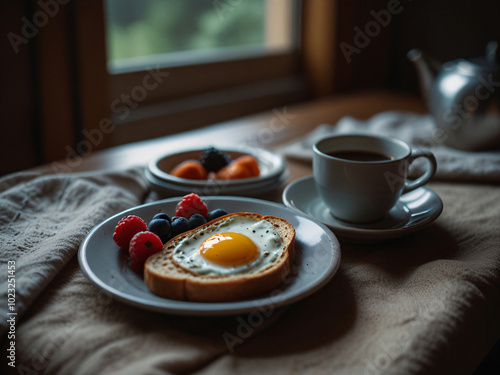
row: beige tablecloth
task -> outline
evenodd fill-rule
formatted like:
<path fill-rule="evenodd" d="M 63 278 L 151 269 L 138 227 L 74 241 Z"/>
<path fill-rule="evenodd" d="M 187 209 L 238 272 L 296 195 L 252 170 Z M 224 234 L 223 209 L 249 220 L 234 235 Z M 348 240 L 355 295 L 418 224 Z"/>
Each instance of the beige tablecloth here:
<path fill-rule="evenodd" d="M 142 202 L 147 190 L 140 169 L 112 173 L 54 176 L 44 176 L 23 173 L 0 180 L 0 240 L 2 295 L 1 305 L 3 328 L 9 330 L 5 278 L 8 260 L 16 260 L 17 316 L 14 341 L 3 334 L 3 354 L 12 340 L 15 344 L 16 374 L 170 374 L 174 373 L 227 374 L 231 373 L 314 374 L 465 374 L 470 373 L 500 335 L 500 189 L 496 185 L 442 183 L 430 185 L 443 199 L 445 208 L 441 217 L 429 227 L 404 238 L 370 245 L 342 244 L 342 264 L 337 274 L 325 287 L 313 295 L 287 308 L 229 317 L 181 317 L 144 311 L 113 300 L 88 281 L 79 268 L 75 255 L 80 242 L 91 228 L 110 215 Z M 4 370 L 13 370 L 3 361 Z"/>

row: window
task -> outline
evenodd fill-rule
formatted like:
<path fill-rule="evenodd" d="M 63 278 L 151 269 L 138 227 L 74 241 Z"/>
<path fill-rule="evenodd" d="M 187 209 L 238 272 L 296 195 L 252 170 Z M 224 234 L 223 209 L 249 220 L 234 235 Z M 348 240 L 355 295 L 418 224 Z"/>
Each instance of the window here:
<path fill-rule="evenodd" d="M 83 100 L 92 103 L 106 95 L 108 115 L 116 125 L 116 130 L 107 136 L 110 146 L 179 132 L 249 114 L 304 99 L 307 94 L 306 82 L 300 75 L 300 56 L 298 34 L 300 27 L 299 0 L 102 0 L 100 14 L 93 13 L 93 19 L 90 23 L 84 9 L 90 5 L 78 5 L 76 13 L 79 29 L 86 38 L 100 28 L 104 37 L 98 54 L 87 55 L 81 45 Z M 82 108 L 83 129 L 94 127 L 98 118 L 91 119 L 86 110 Z M 103 79 L 107 82 L 105 94 L 96 85 L 103 86 Z"/>
<path fill-rule="evenodd" d="M 190 61 L 213 59 L 225 54 L 232 56 L 239 53 L 247 52 L 282 50 L 291 48 L 293 43 L 292 36 L 292 2 L 276 0 L 269 1 L 261 0 L 244 1 L 156 0 L 137 1 L 133 0 L 105 0 L 105 6 L 108 71 L 112 73 L 141 69 L 152 63 L 171 65 Z"/>
<path fill-rule="evenodd" d="M 6 66 L 10 66 L 2 89 L 24 106 L 8 111 L 10 120 L 22 125 L 15 132 L 8 132 L 2 144 L 6 150 L 20 138 L 26 138 L 22 154 L 28 156 L 30 142 L 36 145 L 37 151 L 13 169 L 65 159 L 76 165 L 83 156 L 111 146 L 165 135 L 223 121 L 310 98 L 312 93 L 322 95 L 331 93 L 332 73 L 335 66 L 333 48 L 337 14 L 344 14 L 346 10 L 335 10 L 341 3 L 317 0 L 85 0 L 81 1 L 57 1 L 48 8 L 44 2 L 10 2 L 1 8 L 7 22 L 3 28 L 5 36 L 12 32 L 24 36 L 18 52 L 10 44 L 4 43 Z M 33 24 L 37 23 L 36 33 L 26 34 Z M 154 27 L 167 29 L 162 33 L 156 33 Z"/>

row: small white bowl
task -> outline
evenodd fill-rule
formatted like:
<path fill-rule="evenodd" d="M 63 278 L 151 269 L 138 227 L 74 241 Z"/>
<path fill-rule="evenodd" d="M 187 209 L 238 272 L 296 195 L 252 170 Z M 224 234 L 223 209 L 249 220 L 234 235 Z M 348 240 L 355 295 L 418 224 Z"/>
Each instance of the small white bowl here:
<path fill-rule="evenodd" d="M 213 186 L 220 186 L 222 180 L 198 180 L 181 178 L 171 175 L 170 172 L 180 163 L 187 160 L 200 160 L 202 153 L 208 146 L 206 147 L 174 152 L 165 154 L 150 161 L 148 167 L 149 173 L 153 176 L 172 185 L 176 185 L 180 187 L 194 187 L 201 188 Z M 278 180 L 280 176 L 286 169 L 286 163 L 282 157 L 267 150 L 258 148 L 251 148 L 240 147 L 232 149 L 220 149 L 220 151 L 227 153 L 234 159 L 244 155 L 252 155 L 258 162 L 260 171 L 260 175 L 256 177 L 230 180 L 224 180 L 223 185 L 227 187 L 246 186 L 253 184 L 275 179 Z"/>

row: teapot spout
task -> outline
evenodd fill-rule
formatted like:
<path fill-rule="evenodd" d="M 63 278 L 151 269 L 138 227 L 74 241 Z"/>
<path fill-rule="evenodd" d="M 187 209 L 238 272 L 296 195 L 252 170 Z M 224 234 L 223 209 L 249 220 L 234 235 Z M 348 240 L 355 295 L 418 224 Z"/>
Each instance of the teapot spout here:
<path fill-rule="evenodd" d="M 429 94 L 432 84 L 442 64 L 424 52 L 419 49 L 413 49 L 408 52 L 407 56 L 409 60 L 413 62 L 417 70 L 419 78 L 420 88 L 426 102 L 428 102 Z"/>

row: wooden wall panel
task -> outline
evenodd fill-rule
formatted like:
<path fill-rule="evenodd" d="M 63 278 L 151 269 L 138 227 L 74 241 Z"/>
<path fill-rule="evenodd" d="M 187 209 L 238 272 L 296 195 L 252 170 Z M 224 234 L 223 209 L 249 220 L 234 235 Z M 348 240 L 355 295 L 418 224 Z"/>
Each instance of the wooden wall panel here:
<path fill-rule="evenodd" d="M 39 112 L 41 127 L 41 141 L 43 142 L 44 160 L 48 162 L 67 158 L 69 150 L 74 149 L 77 138 L 78 127 L 75 112 L 76 103 L 78 99 L 75 83 L 75 69 L 73 65 L 73 47 L 74 43 L 71 20 L 72 9 L 73 3 L 53 5 L 50 18 L 37 37 L 37 52 L 35 62 L 37 69 Z M 36 11 L 44 11 L 38 7 Z"/>
<path fill-rule="evenodd" d="M 1 105 L 0 116 L 0 176 L 22 169 L 34 166 L 42 162 L 39 140 L 38 122 L 36 116 L 36 100 L 35 79 L 32 61 L 36 40 L 23 37 L 22 31 L 23 23 L 22 18 L 31 12 L 28 1 L 1 1 L 0 6 L 0 51 L 0 101 Z M 18 37 L 23 38 L 23 41 L 18 43 Z M 9 39 L 8 34 L 13 42 L 12 44 Z"/>
<path fill-rule="evenodd" d="M 336 69 L 335 58 L 335 46 L 337 35 L 335 21 L 339 16 L 337 13 L 337 0 L 307 0 L 302 3 L 302 36 L 301 40 L 302 60 L 304 72 L 312 87 L 313 91 L 316 96 L 323 96 L 331 94 L 334 89 L 334 77 Z"/>

